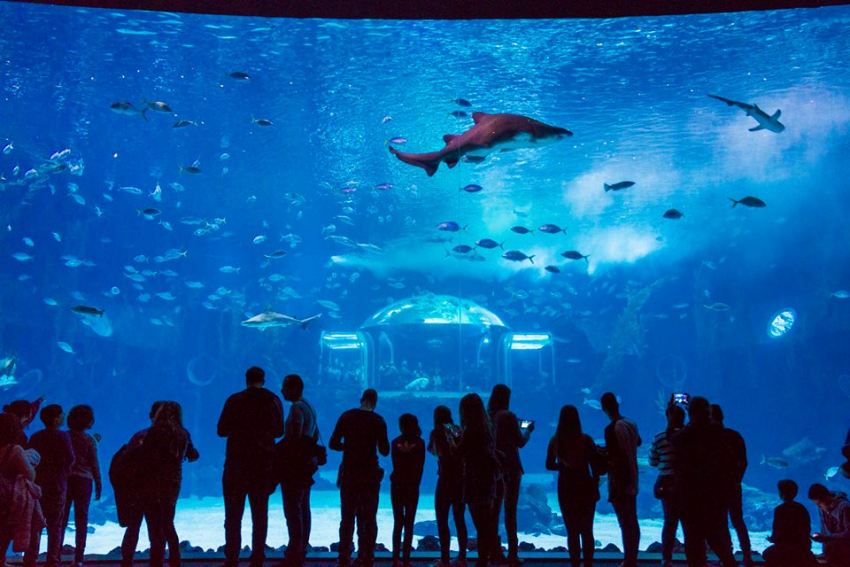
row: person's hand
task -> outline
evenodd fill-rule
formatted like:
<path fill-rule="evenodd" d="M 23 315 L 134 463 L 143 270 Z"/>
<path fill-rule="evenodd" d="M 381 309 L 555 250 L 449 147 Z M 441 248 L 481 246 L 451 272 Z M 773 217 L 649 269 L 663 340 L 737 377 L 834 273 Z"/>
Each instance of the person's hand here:
<path fill-rule="evenodd" d="M 774 543 L 774 539 L 772 535 L 766 537 L 767 541 Z"/>
<path fill-rule="evenodd" d="M 527 430 L 529 434 L 535 430 L 535 423 L 533 420 L 529 425 L 527 429 Z"/>
<path fill-rule="evenodd" d="M 95 497 L 93 498 L 97 501 L 100 501 L 102 493 L 101 494 L 101 489 L 97 488 L 95 492 Z"/>
<path fill-rule="evenodd" d="M 819 543 L 823 543 L 827 541 L 828 537 L 824 535 L 819 533 L 816 533 L 811 536 L 812 540 Z"/>
<path fill-rule="evenodd" d="M 94 433 L 93 436 L 94 440 L 98 443 L 101 441 L 102 437 L 99 433 Z"/>

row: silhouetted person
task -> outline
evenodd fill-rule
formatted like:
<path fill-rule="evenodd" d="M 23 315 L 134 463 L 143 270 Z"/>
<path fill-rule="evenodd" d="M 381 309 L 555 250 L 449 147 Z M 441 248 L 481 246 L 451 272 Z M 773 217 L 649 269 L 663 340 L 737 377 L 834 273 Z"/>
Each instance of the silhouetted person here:
<path fill-rule="evenodd" d="M 166 542 L 169 544 L 169 567 L 179 567 L 181 560 L 179 540 L 174 524 L 177 503 L 182 482 L 182 466 L 184 460 L 195 461 L 200 457 L 192 443 L 189 432 L 183 427 L 182 410 L 180 404 L 172 401 L 165 401 L 158 409 L 151 426 L 145 435 L 140 448 L 141 458 L 145 465 L 145 476 L 142 481 L 141 502 L 151 544 L 149 564 L 153 567 L 162 567 L 164 560 Z"/>
<path fill-rule="evenodd" d="M 400 416 L 399 423 L 400 435 L 391 442 L 391 454 L 393 465 L 393 470 L 390 476 L 391 484 L 391 496 L 394 520 L 392 553 L 394 567 L 409 566 L 413 537 L 413 529 L 419 498 L 419 492 L 425 457 L 425 445 L 421 435 L 421 429 L 416 416 L 406 413 Z M 403 549 L 402 548 L 402 532 L 404 532 Z M 401 555 L 402 563 L 398 563 Z"/>
<path fill-rule="evenodd" d="M 15 401 L 5 407 L 3 416 L 14 417 L 14 423 L 10 424 L 4 420 L 0 422 L 0 474 L 7 483 L 16 484 L 19 477 L 31 485 L 36 478 L 36 471 L 31 461 L 34 456 L 32 451 L 28 453 L 20 442 L 23 431 L 21 423 L 27 424 L 30 416 L 29 401 Z M 12 495 L 8 494 L 8 501 L 0 501 L 0 565 L 5 565 L 6 556 L 10 543 L 15 539 L 15 551 L 19 551 L 30 543 L 26 535 L 20 536 L 21 530 L 42 529 L 43 519 L 37 496 L 32 495 L 32 499 L 36 500 L 32 511 L 27 514 L 24 509 L 16 516 L 12 509 Z M 24 443 L 27 436 L 23 435 Z M 21 537 L 26 538 L 22 542 Z"/>
<path fill-rule="evenodd" d="M 482 400 L 478 394 L 467 394 L 461 399 L 460 408 L 461 431 L 458 438 L 452 437 L 452 442 L 463 463 L 463 499 L 468 508 L 477 532 L 478 546 L 478 557 L 476 563 L 477 567 L 487 567 L 491 554 L 496 547 L 498 535 L 496 531 L 496 485 L 499 474 L 499 465 L 495 452 L 495 442 L 491 424 Z"/>
<path fill-rule="evenodd" d="M 502 501 L 504 501 L 504 521 L 508 542 L 508 555 L 506 561 L 513 566 L 519 564 L 518 551 L 517 509 L 522 477 L 524 473 L 518 450 L 526 445 L 534 428 L 533 422 L 526 428 L 522 429 L 516 415 L 509 410 L 511 391 L 505 384 L 498 384 L 493 387 L 488 403 L 488 413 L 494 429 L 496 449 L 504 455 L 501 468 L 502 476 L 501 482 L 497 487 L 497 493 L 495 517 L 497 535 Z M 497 558 L 501 553 L 501 546 L 497 543 L 495 551 Z"/>
<path fill-rule="evenodd" d="M 676 452 L 675 466 L 677 487 L 680 493 L 681 519 L 685 540 L 684 544 L 689 567 L 704 567 L 706 563 L 706 542 L 726 567 L 738 567 L 732 552 L 732 546 L 728 526 L 728 500 L 735 478 L 735 463 L 721 427 L 710 420 L 710 407 L 707 398 L 696 396 L 691 399 L 688 406 L 689 422 L 684 428 L 670 437 Z"/>
<path fill-rule="evenodd" d="M 275 486 L 274 473 L 275 439 L 284 434 L 282 403 L 277 396 L 263 387 L 265 372 L 255 365 L 246 371 L 246 389 L 229 397 L 225 404 L 218 422 L 218 436 L 227 438 L 226 456 L 222 481 L 225 509 L 225 567 L 237 567 L 241 545 L 241 528 L 246 496 L 250 504 L 252 519 L 252 551 L 250 562 L 252 567 L 260 567 L 265 560 L 265 546 L 268 528 L 268 499 Z"/>
<path fill-rule="evenodd" d="M 463 463 L 451 448 L 447 436 L 452 436 L 460 430 L 453 422 L 451 411 L 447 406 L 441 405 L 435 408 L 433 415 L 434 427 L 429 436 L 428 451 L 438 458 L 438 476 L 435 494 L 435 514 L 441 549 L 440 562 L 436 567 L 450 567 L 450 549 L 451 537 L 449 525 L 449 511 L 451 510 L 456 528 L 459 547 L 457 562 L 459 567 L 466 567 L 466 558 L 468 535 L 465 520 L 465 505 L 463 501 Z"/>
<path fill-rule="evenodd" d="M 41 458 L 36 470 L 36 483 L 42 490 L 41 504 L 46 522 L 48 546 L 45 567 L 55 567 L 61 563 L 61 546 L 68 479 L 75 461 L 73 447 L 68 432 L 59 430 L 65 424 L 65 415 L 61 406 L 53 404 L 45 407 L 41 410 L 40 417 L 46 428 L 33 434 L 29 443 L 30 447 L 38 452 Z M 24 557 L 24 565 L 28 567 L 35 565 L 39 552 L 41 529 L 31 531 L 30 545 Z"/>
<path fill-rule="evenodd" d="M 341 509 L 339 556 L 339 567 L 347 567 L 350 563 L 353 544 L 354 527 L 356 522 L 358 537 L 358 561 L 361 567 L 371 567 L 374 562 L 374 550 L 377 533 L 377 515 L 380 485 L 385 471 L 379 466 L 377 452 L 386 457 L 390 450 L 385 420 L 374 411 L 378 396 L 376 390 L 368 389 L 363 392 L 360 402 L 360 407 L 346 411 L 340 417 L 328 444 L 330 449 L 343 452 L 342 463 L 338 475 L 338 485 L 340 489 Z"/>
<path fill-rule="evenodd" d="M 850 563 L 850 506 L 845 493 L 829 491 L 823 484 L 812 484 L 808 492 L 808 496 L 818 508 L 821 527 L 820 532 L 813 535 L 812 540 L 822 544 L 828 567 L 847 567 Z"/>
<path fill-rule="evenodd" d="M 549 442 L 546 461 L 546 469 L 558 472 L 558 499 L 567 532 L 567 540 L 571 566 L 579 567 L 583 556 L 585 567 L 592 567 L 595 545 L 593 526 L 596 504 L 600 497 L 598 486 L 600 476 L 596 468 L 597 460 L 597 447 L 591 437 L 583 433 L 578 411 L 574 405 L 564 405 L 561 410 L 556 432 Z"/>
<path fill-rule="evenodd" d="M 724 414 L 721 407 L 717 404 L 711 404 L 711 420 L 721 426 L 726 441 L 732 452 L 734 463 L 734 480 L 729 498 L 729 517 L 738 537 L 743 555 L 743 560 L 745 567 L 754 567 L 751 545 L 747 527 L 743 515 L 742 488 L 742 480 L 748 465 L 745 441 L 739 432 L 724 426 Z"/>
<path fill-rule="evenodd" d="M 304 564 L 311 531 L 310 492 L 314 483 L 313 476 L 317 469 L 316 460 L 316 448 L 318 437 L 317 415 L 312 405 L 303 397 L 304 383 L 300 376 L 293 374 L 285 376 L 281 392 L 284 399 L 292 404 L 284 427 L 285 431 L 284 438 L 277 444 L 284 448 L 280 480 L 282 497 L 289 538 L 285 554 L 287 567 L 300 567 Z"/>
<path fill-rule="evenodd" d="M 69 432 L 75 455 L 75 463 L 68 479 L 68 488 L 63 523 L 62 537 L 63 541 L 68 524 L 72 503 L 74 508 L 75 530 L 75 567 L 80 567 L 84 559 L 86 545 L 89 509 L 94 490 L 94 500 L 100 500 L 102 491 L 102 481 L 97 446 L 99 436 L 93 437 L 85 432 L 94 425 L 94 416 L 92 408 L 86 405 L 77 405 L 70 410 L 67 420 Z"/>
<path fill-rule="evenodd" d="M 25 430 L 31 422 L 34 415 L 33 408 L 33 404 L 25 400 L 16 400 L 5 406 L 0 414 L 0 437 L 11 439 L 13 443 L 25 448 L 28 443 L 28 439 Z"/>
<path fill-rule="evenodd" d="M 605 429 L 604 436 L 609 467 L 608 480 L 609 500 L 615 511 L 621 531 L 624 550 L 624 560 L 623 567 L 636 567 L 640 535 L 640 529 L 637 516 L 636 503 L 638 486 L 637 449 L 642 443 L 636 424 L 620 414 L 618 401 L 614 393 L 608 392 L 601 397 L 601 406 L 611 422 Z"/>
<path fill-rule="evenodd" d="M 685 412 L 683 408 L 677 405 L 669 404 L 666 411 L 667 423 L 666 429 L 658 433 L 653 439 L 649 459 L 650 465 L 658 468 L 659 473 L 654 488 L 654 496 L 661 500 L 664 514 L 664 522 L 662 532 L 662 559 L 663 567 L 672 567 L 672 555 L 676 538 L 676 534 L 680 520 L 680 505 L 675 473 L 676 452 L 670 438 L 683 428 L 685 419 Z"/>
<path fill-rule="evenodd" d="M 767 567 L 800 567 L 818 564 L 811 550 L 811 520 L 808 510 L 801 504 L 794 500 L 798 492 L 798 485 L 792 480 L 785 479 L 779 481 L 777 485 L 780 498 L 784 502 L 774 510 L 773 530 L 772 535 L 767 538 L 773 545 L 763 551 L 762 556 Z"/>

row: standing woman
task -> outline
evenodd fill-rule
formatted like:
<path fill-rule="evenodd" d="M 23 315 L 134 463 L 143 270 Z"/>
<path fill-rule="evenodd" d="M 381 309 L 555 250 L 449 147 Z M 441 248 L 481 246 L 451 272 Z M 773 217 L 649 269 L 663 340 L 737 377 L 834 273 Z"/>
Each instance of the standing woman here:
<path fill-rule="evenodd" d="M 174 525 L 177 500 L 179 496 L 182 480 L 182 464 L 184 460 L 194 461 L 199 458 L 199 454 L 192 444 L 189 432 L 183 427 L 182 408 L 177 402 L 163 402 L 153 419 L 152 425 L 148 430 L 142 442 L 141 450 L 148 472 L 140 489 L 143 513 L 147 523 L 151 545 L 150 560 L 150 567 L 162 567 L 164 561 L 165 545 L 169 541 L 169 566 L 176 567 L 180 566 L 179 541 Z"/>
<path fill-rule="evenodd" d="M 505 384 L 496 384 L 493 388 L 488 404 L 488 413 L 494 429 L 496 449 L 504 456 L 501 464 L 502 480 L 498 486 L 494 521 L 497 535 L 502 502 L 504 500 L 504 522 L 508 540 L 508 551 L 507 564 L 515 566 L 521 564 L 518 554 L 518 540 L 517 509 L 522 477 L 524 473 L 518 450 L 526 445 L 534 428 L 534 422 L 529 423 L 527 428 L 522 429 L 516 415 L 509 410 L 511 391 Z M 497 555 L 501 555 L 501 547 L 498 542 L 494 551 Z"/>
<path fill-rule="evenodd" d="M 441 558 L 437 567 L 450 567 L 450 550 L 451 536 L 449 526 L 449 510 L 451 509 L 456 526 L 459 549 L 457 567 L 466 567 L 466 557 L 468 537 L 465 521 L 465 505 L 463 499 L 463 463 L 450 447 L 448 436 L 453 436 L 458 430 L 453 421 L 450 409 L 443 404 L 434 409 L 434 428 L 431 432 L 427 450 L 438 458 L 438 477 L 435 495 L 435 510 L 438 533 L 441 549 Z"/>
<path fill-rule="evenodd" d="M 595 543 L 593 532 L 593 525 L 596 503 L 600 498 L 598 486 L 600 476 L 597 467 L 597 448 L 591 437 L 583 433 L 578 412 L 575 406 L 567 405 L 562 407 L 556 432 L 549 442 L 546 463 L 546 469 L 558 472 L 558 499 L 567 532 L 568 545 L 571 567 L 579 567 L 583 550 L 585 567 L 592 567 Z"/>
<path fill-rule="evenodd" d="M 497 542 L 496 523 L 493 518 L 495 513 L 496 485 L 499 468 L 495 453 L 495 443 L 490 422 L 480 395 L 472 393 L 462 397 L 460 404 L 461 432 L 458 439 L 451 442 L 456 445 L 456 454 L 461 458 L 463 465 L 463 499 L 470 511 L 478 535 L 478 558 L 476 562 L 477 567 L 486 567 Z"/>
<path fill-rule="evenodd" d="M 94 416 L 92 408 L 87 405 L 73 406 L 68 415 L 67 422 L 75 457 L 75 462 L 68 479 L 68 487 L 64 513 L 63 542 L 69 519 L 72 503 L 75 511 L 75 554 L 74 567 L 82 567 L 86 545 L 89 509 L 94 486 L 94 500 L 101 500 L 102 484 L 97 447 L 99 435 L 91 436 L 85 432 L 94 425 Z"/>
<path fill-rule="evenodd" d="M 420 484 L 424 466 L 425 454 L 425 444 L 421 437 L 421 429 L 417 419 L 413 414 L 405 413 L 399 419 L 400 436 L 394 439 L 391 444 L 391 454 L 393 465 L 391 476 L 391 496 L 394 520 L 392 553 L 394 567 L 409 567 L 413 536 L 413 529 L 419 498 Z M 404 534 L 403 547 L 402 549 L 402 530 Z M 398 563 L 401 551 L 402 563 Z"/>

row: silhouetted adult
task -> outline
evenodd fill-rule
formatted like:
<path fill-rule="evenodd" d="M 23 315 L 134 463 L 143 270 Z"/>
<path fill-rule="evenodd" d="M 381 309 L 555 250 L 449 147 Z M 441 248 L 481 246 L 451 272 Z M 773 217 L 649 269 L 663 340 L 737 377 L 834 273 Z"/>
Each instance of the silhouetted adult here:
<path fill-rule="evenodd" d="M 377 403 L 378 395 L 374 389 L 367 389 L 362 394 L 359 407 L 346 411 L 340 416 L 328 444 L 330 449 L 344 452 L 337 483 L 340 489 L 341 509 L 339 556 L 339 567 L 347 567 L 350 563 L 353 544 L 354 527 L 356 522 L 358 537 L 358 562 L 361 567 L 371 567 L 374 562 L 374 550 L 377 533 L 377 515 L 380 485 L 385 471 L 379 466 L 378 453 L 386 457 L 389 453 L 386 421 L 373 410 Z"/>
<path fill-rule="evenodd" d="M 811 551 L 811 520 L 808 510 L 801 504 L 794 500 L 798 492 L 798 486 L 793 480 L 785 479 L 779 481 L 777 485 L 779 494 L 782 504 L 775 508 L 772 534 L 767 539 L 773 544 L 762 552 L 765 563 L 768 567 L 800 567 L 817 565 L 817 561 Z"/>
<path fill-rule="evenodd" d="M 11 542 L 15 540 L 15 552 L 26 548 L 30 541 L 30 529 L 42 529 L 43 520 L 37 494 L 30 492 L 29 503 L 16 508 L 13 504 L 13 494 L 16 489 L 19 479 L 33 487 L 35 493 L 39 491 L 33 485 L 36 475 L 35 469 L 26 451 L 20 443 L 22 430 L 15 406 L 22 407 L 17 401 L 5 407 L 4 415 L 15 414 L 15 423 L 10 427 L 5 423 L 0 424 L 0 481 L 9 487 L 9 492 L 4 494 L 5 498 L 0 497 L 0 565 L 5 565 L 6 554 Z M 20 402 L 26 406 L 26 423 L 29 418 L 29 402 Z"/>
<path fill-rule="evenodd" d="M 710 409 L 711 415 L 711 420 L 721 427 L 726 441 L 733 455 L 733 469 L 734 475 L 729 498 L 729 517 L 738 537 L 743 555 L 744 567 L 754 567 L 751 545 L 747 527 L 743 515 L 742 488 L 742 480 L 748 465 L 745 442 L 740 433 L 724 426 L 724 414 L 720 405 L 712 404 Z"/>
<path fill-rule="evenodd" d="M 808 496 L 818 508 L 821 528 L 819 533 L 813 534 L 812 539 L 816 542 L 823 544 L 823 549 L 828 567 L 847 567 L 850 563 L 850 504 L 845 493 L 829 491 L 823 484 L 812 484 L 808 492 Z"/>
<path fill-rule="evenodd" d="M 435 513 L 441 549 L 440 564 L 436 567 L 449 567 L 451 535 L 449 525 L 449 511 L 451 510 L 456 527 L 459 549 L 457 561 L 458 567 L 466 567 L 466 558 L 468 535 L 465 519 L 465 505 L 463 501 L 463 462 L 452 450 L 447 436 L 453 436 L 460 431 L 453 421 L 451 411 L 447 406 L 440 405 L 435 408 L 433 415 L 434 427 L 429 436 L 428 451 L 438 458 L 438 476 L 435 494 Z"/>
<path fill-rule="evenodd" d="M 161 567 L 164 562 L 165 548 L 167 541 L 169 545 L 169 567 L 179 567 L 181 560 L 179 540 L 174 523 L 176 512 L 176 506 L 182 482 L 182 466 L 184 459 L 193 462 L 199 458 L 199 454 L 192 444 L 189 432 L 183 427 L 182 408 L 177 402 L 165 401 L 158 409 L 151 426 L 145 435 L 140 448 L 141 459 L 145 464 L 145 472 L 141 488 L 141 503 L 148 530 L 151 547 L 149 564 L 153 567 Z"/>
<path fill-rule="evenodd" d="M 659 472 L 654 488 L 654 496 L 662 501 L 664 520 L 662 532 L 662 567 L 672 567 L 672 555 L 676 538 L 676 534 L 680 520 L 680 505 L 675 473 L 676 452 L 670 438 L 683 428 L 685 419 L 685 411 L 681 406 L 669 404 L 666 411 L 667 423 L 666 429 L 658 433 L 654 438 L 651 446 L 649 460 L 650 465 L 657 468 Z"/>
<path fill-rule="evenodd" d="M 285 432 L 284 437 L 278 444 L 282 449 L 282 457 L 279 470 L 282 499 L 289 537 L 285 554 L 287 567 L 300 567 L 304 564 L 311 531 L 310 491 L 314 483 L 313 475 L 317 469 L 315 457 L 318 437 L 317 417 L 315 409 L 303 396 L 304 384 L 300 376 L 291 373 L 284 378 L 281 392 L 284 399 L 292 404 L 284 426 Z"/>
<path fill-rule="evenodd" d="M 425 444 L 421 437 L 421 430 L 417 418 L 413 414 L 405 413 L 400 416 L 399 421 L 400 435 L 391 442 L 391 454 L 393 465 L 393 470 L 390 476 L 392 505 L 394 518 L 392 554 L 394 567 L 409 567 L 413 538 L 413 530 L 419 499 L 419 492 L 425 457 Z M 402 531 L 404 536 L 402 544 Z"/>
<path fill-rule="evenodd" d="M 25 430 L 32 420 L 33 415 L 32 404 L 24 400 L 16 400 L 5 406 L 0 414 L 0 437 L 12 440 L 13 443 L 23 447 L 27 447 L 28 439 Z"/>
<path fill-rule="evenodd" d="M 583 433 L 578 412 L 574 405 L 564 405 L 561 410 L 556 432 L 549 442 L 546 461 L 546 469 L 558 472 L 558 499 L 567 532 L 568 550 L 572 567 L 579 567 L 583 556 L 585 567 L 592 567 L 595 545 L 593 526 L 596 503 L 600 498 L 598 486 L 600 477 L 597 467 L 597 448 L 592 438 Z"/>
<path fill-rule="evenodd" d="M 511 391 L 505 384 L 496 384 L 492 390 L 487 409 L 494 431 L 496 448 L 503 456 L 501 463 L 502 481 L 497 486 L 497 494 L 495 515 L 496 533 L 498 534 L 499 520 L 502 502 L 504 502 L 504 521 L 508 542 L 508 555 L 506 560 L 509 565 L 517 565 L 521 562 L 518 557 L 518 542 L 517 509 L 522 477 L 524 473 L 518 450 L 526 445 L 534 428 L 533 422 L 525 429 L 521 428 L 516 415 L 509 410 Z M 494 552 L 497 557 L 502 554 L 497 535 L 497 543 Z"/>
<path fill-rule="evenodd" d="M 609 500 L 615 511 L 621 531 L 624 550 L 624 560 L 623 567 L 636 567 L 640 535 L 640 529 L 637 516 L 636 501 L 638 485 L 637 449 L 642 443 L 636 424 L 620 414 L 618 401 L 614 393 L 608 392 L 601 397 L 601 407 L 611 421 L 605 429 L 604 436 L 609 467 L 608 480 Z"/>
<path fill-rule="evenodd" d="M 497 516 L 495 506 L 499 465 L 495 452 L 495 442 L 491 424 L 482 400 L 478 394 L 467 394 L 461 399 L 460 408 L 461 431 L 459 438 L 451 438 L 463 463 L 463 499 L 468 508 L 477 532 L 478 546 L 478 558 L 475 564 L 479 567 L 486 567 L 497 542 L 496 522 L 493 516 Z"/>
<path fill-rule="evenodd" d="M 252 519 L 252 551 L 250 561 L 252 567 L 260 567 L 265 560 L 265 547 L 268 528 L 268 499 L 275 486 L 274 475 L 275 439 L 282 436 L 284 432 L 282 403 L 277 396 L 263 387 L 265 372 L 255 365 L 246 371 L 246 389 L 230 396 L 224 406 L 218 422 L 218 436 L 227 438 L 226 456 L 222 481 L 225 509 L 225 567 L 234 567 L 238 564 L 241 545 L 241 528 L 246 496 L 250 504 Z"/>
<path fill-rule="evenodd" d="M 94 413 L 89 405 L 78 405 L 70 409 L 67 420 L 70 436 L 75 455 L 75 463 L 68 480 L 68 488 L 63 523 L 63 542 L 69 519 L 72 503 L 75 515 L 75 567 L 82 567 L 86 546 L 89 509 L 94 490 L 94 500 L 100 500 L 102 491 L 102 481 L 97 446 L 97 439 L 85 432 L 94 425 Z"/>
<path fill-rule="evenodd" d="M 689 567 L 704 567 L 706 563 L 706 542 L 726 567 L 736 567 L 728 526 L 728 500 L 735 478 L 734 458 L 720 426 L 711 422 L 709 401 L 704 397 L 696 396 L 691 399 L 688 406 L 689 424 L 670 437 L 676 452 L 675 470 L 677 486 L 680 495 L 681 519 L 685 540 L 684 544 Z"/>

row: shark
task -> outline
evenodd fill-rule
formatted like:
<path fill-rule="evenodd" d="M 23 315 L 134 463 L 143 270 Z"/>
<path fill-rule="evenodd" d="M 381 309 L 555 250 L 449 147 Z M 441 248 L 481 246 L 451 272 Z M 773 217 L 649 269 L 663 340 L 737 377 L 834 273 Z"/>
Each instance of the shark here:
<path fill-rule="evenodd" d="M 274 312 L 271 307 L 267 307 L 264 312 L 248 319 L 240 323 L 244 326 L 262 331 L 270 327 L 287 327 L 298 324 L 303 329 L 307 329 L 309 323 L 320 318 L 322 313 L 303 319 Z"/>
<path fill-rule="evenodd" d="M 424 169 L 429 177 L 435 174 L 440 163 L 444 162 L 449 168 L 453 168 L 463 156 L 482 158 L 495 151 L 506 151 L 524 148 L 534 148 L 554 143 L 572 135 L 570 131 L 560 127 L 552 126 L 525 116 L 510 114 L 489 114 L 475 111 L 472 115 L 474 126 L 460 135 L 448 134 L 443 136 L 445 147 L 435 152 L 416 154 L 402 152 L 391 146 L 388 150 L 401 161 Z"/>
<path fill-rule="evenodd" d="M 781 115 L 781 110 L 777 110 L 773 115 L 769 115 L 756 105 L 727 99 L 713 94 L 708 94 L 708 96 L 724 102 L 729 106 L 735 106 L 745 111 L 747 115 L 753 117 L 759 124 L 748 131 L 757 131 L 765 129 L 776 133 L 780 133 L 785 130 L 785 126 L 778 120 Z"/>

